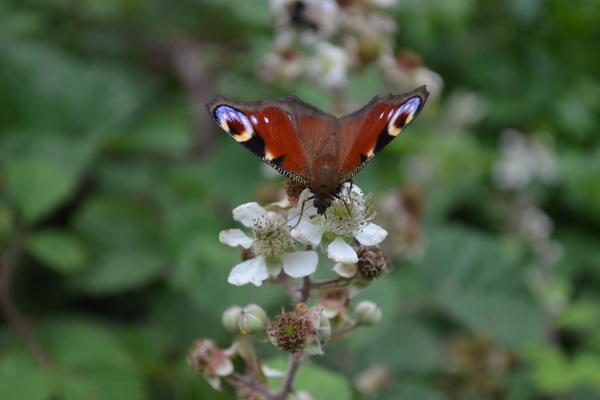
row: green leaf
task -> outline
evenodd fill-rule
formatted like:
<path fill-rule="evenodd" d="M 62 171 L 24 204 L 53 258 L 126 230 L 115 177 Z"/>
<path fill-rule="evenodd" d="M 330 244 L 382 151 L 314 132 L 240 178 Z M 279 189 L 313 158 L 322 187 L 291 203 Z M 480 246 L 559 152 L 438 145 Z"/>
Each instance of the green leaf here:
<path fill-rule="evenodd" d="M 499 242 L 479 232 L 455 228 L 449 229 L 445 228 L 434 231 L 421 273 L 423 285 L 428 292 L 432 293 L 434 301 L 442 309 L 471 329 L 494 339 L 500 345 L 512 348 L 520 348 L 542 340 L 545 334 L 543 314 L 525 285 L 524 270 L 518 266 L 516 258 Z M 519 326 L 519 334 L 515 335 L 514 326 Z"/>
<path fill-rule="evenodd" d="M 44 338 L 52 359 L 56 365 L 58 398 L 65 400 L 110 399 L 121 400 L 135 400 L 143 398 L 142 380 L 138 374 L 131 358 L 110 333 L 91 321 L 77 320 L 65 320 L 51 323 Z"/>
<path fill-rule="evenodd" d="M 350 400 L 352 397 L 352 392 L 350 384 L 345 377 L 312 363 L 302 364 L 293 383 L 293 387 L 296 391 L 303 390 L 309 392 L 316 400 Z M 270 360 L 266 363 L 269 367 L 279 370 L 286 371 L 288 364 L 288 360 L 281 358 Z M 273 389 L 279 389 L 282 383 L 280 378 L 269 378 L 269 387 Z"/>
<path fill-rule="evenodd" d="M 76 281 L 79 287 L 92 294 L 105 294 L 118 292 L 139 287 L 158 276 L 161 272 L 165 262 L 161 254 L 148 249 L 132 248 L 125 249 L 116 249 L 112 252 L 102 255 L 96 263 L 92 264 L 86 273 L 78 277 Z"/>
<path fill-rule="evenodd" d="M 69 195 L 75 184 L 75 177 L 61 165 L 41 158 L 23 158 L 14 161 L 6 165 L 6 188 L 9 198 L 14 202 L 26 221 L 31 223 L 44 216 L 57 206 Z"/>
<path fill-rule="evenodd" d="M 86 263 L 87 255 L 82 242 L 74 235 L 64 231 L 52 230 L 44 230 L 31 235 L 28 242 L 28 249 L 39 261 L 58 272 L 65 273 L 72 273 L 80 270 L 84 268 Z"/>
<path fill-rule="evenodd" d="M 40 367 L 39 363 L 29 354 L 24 351 L 15 350 L 6 352 L 0 358 L 0 398 L 5 399 L 42 400 L 51 398 L 54 383 L 52 377 L 46 369 Z"/>

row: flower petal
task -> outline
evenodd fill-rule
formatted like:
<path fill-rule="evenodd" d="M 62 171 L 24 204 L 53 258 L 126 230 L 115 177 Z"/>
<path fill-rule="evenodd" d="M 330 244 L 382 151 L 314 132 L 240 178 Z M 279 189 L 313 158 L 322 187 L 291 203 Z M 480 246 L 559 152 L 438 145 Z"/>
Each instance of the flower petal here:
<path fill-rule="evenodd" d="M 253 240 L 240 229 L 228 229 L 220 232 L 219 235 L 219 241 L 224 244 L 233 247 L 241 246 L 245 249 L 248 249 L 252 246 Z"/>
<path fill-rule="evenodd" d="M 355 238 L 363 245 L 368 246 L 373 246 L 378 244 L 382 242 L 387 236 L 388 232 L 384 229 L 377 225 L 373 223 L 369 223 L 364 225 L 360 231 L 355 234 Z"/>
<path fill-rule="evenodd" d="M 358 262 L 358 257 L 356 251 L 347 243 L 340 237 L 339 237 L 332 241 L 329 245 L 327 249 L 328 257 L 333 260 L 337 262 L 343 263 L 350 264 Z"/>
<path fill-rule="evenodd" d="M 291 232 L 292 237 L 298 241 L 304 244 L 308 244 L 314 246 L 318 246 L 321 241 L 324 231 L 324 227 L 321 225 L 312 223 L 303 219 Z"/>
<path fill-rule="evenodd" d="M 278 276 L 281 272 L 283 265 L 283 263 L 280 257 L 273 257 L 266 259 L 267 270 L 270 276 L 274 277 Z"/>
<path fill-rule="evenodd" d="M 355 276 L 358 272 L 358 268 L 356 264 L 355 264 L 336 263 L 332 269 L 337 275 L 343 278 L 351 278 Z"/>
<path fill-rule="evenodd" d="M 267 266 L 264 257 L 260 256 L 245 261 L 235 266 L 231 271 L 228 278 L 228 283 L 239 286 L 251 283 L 257 286 L 261 286 L 262 282 L 268 278 Z"/>
<path fill-rule="evenodd" d="M 275 369 L 263 364 L 261 368 L 263 373 L 266 377 L 275 378 L 282 378 L 286 376 L 286 372 L 276 369 Z"/>
<path fill-rule="evenodd" d="M 283 268 L 284 272 L 289 276 L 294 278 L 298 278 L 310 275 L 316 271 L 318 260 L 318 254 L 314 251 L 300 251 L 296 252 L 291 252 L 282 254 Z"/>
<path fill-rule="evenodd" d="M 232 210 L 233 219 L 241 223 L 248 228 L 253 227 L 255 219 L 262 217 L 267 215 L 267 211 L 261 206 L 256 202 L 250 202 L 241 205 Z"/>

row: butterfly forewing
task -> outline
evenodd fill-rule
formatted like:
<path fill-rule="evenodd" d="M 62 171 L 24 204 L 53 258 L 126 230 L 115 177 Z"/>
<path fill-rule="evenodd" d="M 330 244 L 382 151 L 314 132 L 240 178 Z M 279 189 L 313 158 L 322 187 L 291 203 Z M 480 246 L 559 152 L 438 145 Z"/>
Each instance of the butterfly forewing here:
<path fill-rule="evenodd" d="M 284 175 L 304 183 L 308 184 L 306 173 L 308 166 L 306 153 L 297 129 L 296 117 L 289 105 L 292 98 L 272 99 L 255 102 L 233 102 L 223 97 L 219 97 L 208 104 L 208 109 L 215 122 L 235 140 L 250 150 Z"/>
<path fill-rule="evenodd" d="M 340 133 L 337 138 L 340 151 L 340 171 L 341 181 L 347 181 L 359 171 L 384 147 L 392 140 L 415 118 L 422 108 L 429 94 L 423 86 L 413 91 L 402 95 L 389 95 L 381 97 L 376 97 L 365 106 L 357 111 L 340 119 Z"/>
<path fill-rule="evenodd" d="M 427 90 L 423 87 L 403 95 L 377 96 L 361 109 L 339 119 L 293 96 L 277 99 L 270 99 L 254 102 L 235 102 L 219 96 L 206 106 L 214 121 L 235 140 L 253 152 L 282 174 L 310 188 L 313 193 L 315 205 L 320 213 L 324 213 L 334 197 L 339 193 L 342 184 L 352 178 L 379 151 L 401 132 L 421 110 L 428 96 Z"/>

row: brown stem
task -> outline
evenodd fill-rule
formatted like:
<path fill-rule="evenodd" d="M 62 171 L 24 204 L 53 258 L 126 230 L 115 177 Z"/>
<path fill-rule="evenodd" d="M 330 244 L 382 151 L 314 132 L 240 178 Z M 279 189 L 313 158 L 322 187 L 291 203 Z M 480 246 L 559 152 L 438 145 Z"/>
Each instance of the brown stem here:
<path fill-rule="evenodd" d="M 303 278 L 303 285 L 300 291 L 301 295 L 300 302 L 306 303 L 310 296 L 311 292 L 312 282 L 310 277 L 308 276 L 307 276 Z"/>
<path fill-rule="evenodd" d="M 29 322 L 21 312 L 11 296 L 11 283 L 13 274 L 20 260 L 26 241 L 26 233 L 24 229 L 19 228 L 12 243 L 0 258 L 0 306 L 9 324 L 23 340 L 28 349 L 34 356 L 40 365 L 47 368 L 52 365 L 46 351 L 36 338 Z"/>
<path fill-rule="evenodd" d="M 245 386 L 250 389 L 263 395 L 268 399 L 273 399 L 273 394 L 261 383 L 256 380 L 248 378 L 238 373 L 235 372 L 225 378 L 233 386 Z"/>
<path fill-rule="evenodd" d="M 326 289 L 344 286 L 348 285 L 351 281 L 351 279 L 339 277 L 335 277 L 337 278 L 332 278 L 315 281 L 311 281 L 311 288 L 320 289 Z"/>
<path fill-rule="evenodd" d="M 340 329 L 332 333 L 329 340 L 334 340 L 339 339 L 346 334 L 354 330 L 360 326 L 360 322 L 356 322 L 346 328 Z"/>
<path fill-rule="evenodd" d="M 292 299 L 294 303 L 297 303 L 301 301 L 301 297 L 299 292 L 295 285 L 289 279 L 287 275 L 283 272 L 282 271 L 278 277 L 278 279 L 284 288 L 288 293 Z"/>
<path fill-rule="evenodd" d="M 295 353 L 290 356 L 290 360 L 288 369 L 282 389 L 273 397 L 273 400 L 286 400 L 289 395 L 293 392 L 292 385 L 297 373 L 300 366 L 307 356 L 301 353 Z"/>
<path fill-rule="evenodd" d="M 216 139 L 215 130 L 206 111 L 205 103 L 209 98 L 212 92 L 211 81 L 206 70 L 203 60 L 200 44 L 187 39 L 181 39 L 171 44 L 170 53 L 171 58 L 174 69 L 182 84 L 187 94 L 191 107 L 196 133 L 197 140 L 196 149 L 200 155 L 205 154 L 213 148 Z"/>

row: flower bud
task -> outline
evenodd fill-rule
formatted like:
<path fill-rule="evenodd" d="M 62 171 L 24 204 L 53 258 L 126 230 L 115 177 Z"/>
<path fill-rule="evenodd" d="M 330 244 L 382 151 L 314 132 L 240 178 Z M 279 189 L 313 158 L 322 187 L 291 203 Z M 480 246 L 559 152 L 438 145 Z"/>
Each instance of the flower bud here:
<path fill-rule="evenodd" d="M 329 318 L 323 312 L 319 312 L 319 326 L 317 329 L 317 338 L 321 343 L 325 343 L 330 338 L 332 331 L 331 323 Z"/>
<path fill-rule="evenodd" d="M 358 261 L 357 265 L 359 274 L 365 279 L 370 280 L 377 278 L 384 272 L 388 270 L 388 260 L 379 246 L 360 246 L 357 253 L 358 255 Z"/>
<path fill-rule="evenodd" d="M 219 348 L 213 340 L 209 339 L 199 339 L 194 342 L 187 355 L 187 362 L 192 368 L 201 373 L 213 376 L 227 376 L 233 372 L 233 364 L 224 351 Z"/>
<path fill-rule="evenodd" d="M 362 324 L 368 325 L 372 325 L 379 322 L 382 318 L 382 314 L 381 310 L 377 304 L 371 301 L 362 301 L 357 304 L 354 310 L 358 318 L 358 322 Z"/>
<path fill-rule="evenodd" d="M 239 328 L 243 335 L 250 335 L 257 332 L 262 331 L 267 327 L 268 323 L 268 319 L 267 315 L 263 309 L 259 306 L 255 304 L 249 304 L 242 309 L 239 318 Z"/>
<path fill-rule="evenodd" d="M 239 331 L 239 323 L 240 317 L 242 310 L 242 308 L 238 306 L 232 306 L 225 310 L 222 316 L 222 322 L 225 328 L 229 331 L 234 333 Z"/>

